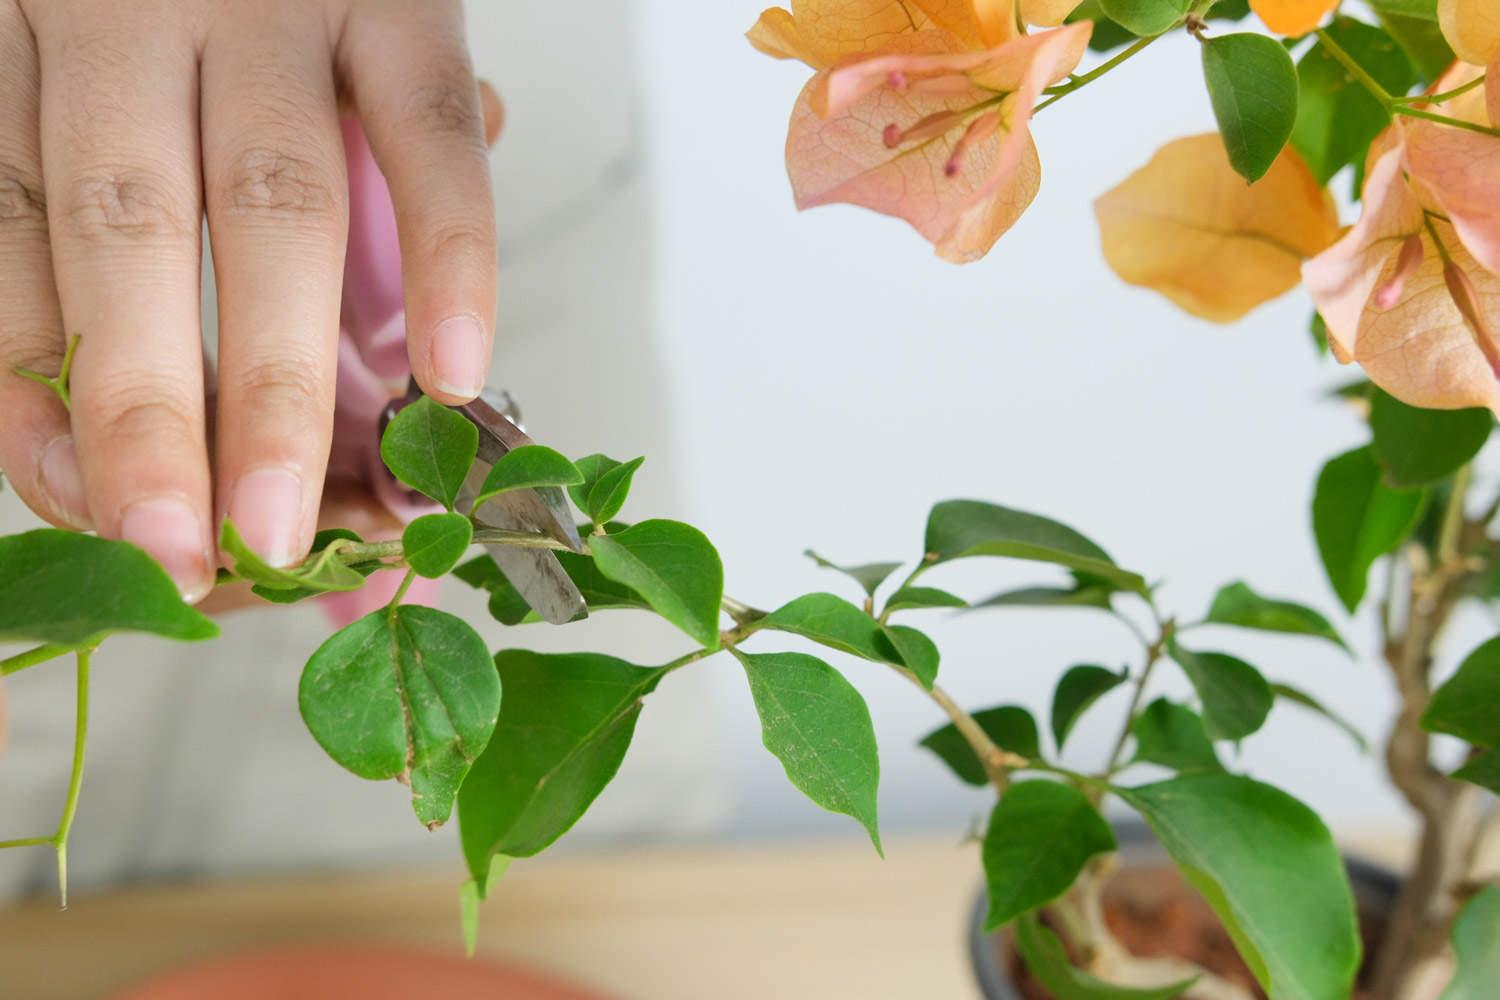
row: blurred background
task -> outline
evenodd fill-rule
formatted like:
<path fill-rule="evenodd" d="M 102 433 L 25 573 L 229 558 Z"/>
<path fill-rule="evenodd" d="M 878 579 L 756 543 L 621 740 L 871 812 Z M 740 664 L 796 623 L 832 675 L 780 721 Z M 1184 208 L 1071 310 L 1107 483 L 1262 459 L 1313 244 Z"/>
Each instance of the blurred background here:
<path fill-rule="evenodd" d="M 952 496 L 986 499 L 1063 520 L 1154 581 L 1169 612 L 1200 618 L 1218 586 L 1235 579 L 1324 611 L 1361 655 L 1354 663 L 1323 644 L 1236 634 L 1232 647 L 1269 675 L 1309 690 L 1379 741 L 1394 703 L 1369 620 L 1347 621 L 1322 575 L 1308 522 L 1312 482 L 1324 460 L 1361 441 L 1356 419 L 1322 396 L 1354 373 L 1318 356 L 1307 331 L 1310 305 L 1299 290 L 1229 327 L 1213 327 L 1116 278 L 1100 257 L 1091 200 L 1138 168 L 1163 141 L 1213 128 L 1195 45 L 1172 38 L 1036 119 L 1044 177 L 1037 201 L 984 261 L 961 268 L 944 263 L 903 223 L 842 205 L 796 214 L 782 164 L 786 119 L 809 70 L 758 55 L 742 38 L 760 4 L 593 0 L 561 4 L 469 3 L 473 60 L 506 101 L 506 128 L 492 157 L 502 237 L 501 332 L 493 379 L 519 395 L 534 437 L 569 454 L 647 455 L 625 517 L 672 516 L 699 525 L 720 548 L 729 594 L 766 608 L 813 589 L 854 593 L 799 554 L 810 546 L 843 563 L 916 558 L 929 505 Z M 457 871 L 456 836 L 421 832 L 399 788 L 356 781 L 323 756 L 296 716 L 296 676 L 327 627 L 313 610 L 240 614 L 217 644 L 197 650 L 118 640 L 99 658 L 90 767 L 72 850 L 75 882 L 86 890 L 140 881 L 405 864 Z M 727 656 L 676 675 L 649 703 L 623 771 L 559 851 L 627 843 L 855 843 L 858 828 L 805 802 L 765 750 L 742 673 Z M 1139 658 L 1137 643 L 1119 623 L 1092 610 L 995 611 L 913 617 L 942 647 L 941 683 L 969 708 L 1021 703 L 1045 720 L 1055 679 L 1075 662 L 1119 666 Z M 881 818 L 885 832 L 958 841 L 987 803 L 915 743 L 944 719 L 904 681 L 864 663 L 837 660 L 870 703 L 882 749 Z M 1314 805 L 1339 832 L 1402 832 L 1408 820 L 1375 761 L 1322 721 L 1284 706 L 1242 751 L 1244 767 Z M 12 734 L 0 772 L 0 816 L 7 828 L 50 825 L 66 779 L 72 715 L 70 670 L 35 670 L 6 684 Z M 667 627 L 619 612 L 562 631 L 488 623 L 479 597 L 450 589 L 444 605 L 471 616 L 497 644 L 605 651 L 640 662 L 661 662 L 687 648 Z M 930 575 L 929 582 L 971 598 L 1058 579 L 1043 565 L 977 559 Z M 1125 701 L 1120 689 L 1073 733 L 1066 758 L 1088 765 L 1106 754 Z M 51 855 L 13 851 L 0 855 L 0 896 L 51 892 Z M 1451 662 L 1494 624 L 1477 618 L 1456 623 Z M 0 528 L 10 532 L 32 522 L 9 493 L 0 497 Z"/>

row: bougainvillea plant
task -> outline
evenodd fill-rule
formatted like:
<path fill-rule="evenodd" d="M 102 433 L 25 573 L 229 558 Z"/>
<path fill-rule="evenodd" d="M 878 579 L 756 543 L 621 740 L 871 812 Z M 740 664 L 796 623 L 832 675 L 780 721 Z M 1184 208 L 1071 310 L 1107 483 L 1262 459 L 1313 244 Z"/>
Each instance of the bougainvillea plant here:
<path fill-rule="evenodd" d="M 1445 626 L 1460 603 L 1500 597 L 1500 550 L 1489 535 L 1500 501 L 1475 495 L 1470 464 L 1491 434 L 1500 399 L 1500 0 L 799 0 L 764 12 L 747 33 L 756 49 L 814 70 L 791 112 L 785 159 L 798 208 L 846 201 L 906 220 L 950 262 L 980 259 L 1037 196 L 1042 172 L 1029 121 L 1169 35 L 1197 47 L 1218 132 L 1175 139 L 1095 203 L 1103 254 L 1115 273 L 1210 321 L 1228 322 L 1304 283 L 1316 309 L 1310 325 L 1320 347 L 1366 375 L 1339 395 L 1365 419 L 1370 443 L 1326 463 L 1311 504 L 1314 533 L 1333 591 L 1351 615 L 1365 599 L 1372 571 L 1379 567 L 1380 645 L 1401 701 L 1385 749 L 1391 779 L 1420 818 L 1418 853 L 1366 977 L 1379 1000 L 1432 996 L 1450 979 L 1445 998 L 1500 996 L 1500 888 L 1475 879 L 1477 855 L 1500 835 L 1495 800 L 1500 771 L 1500 638 L 1476 648 L 1440 688 L 1434 676 Z M 1219 914 L 1263 988 L 1273 997 L 1349 997 L 1358 948 L 1351 949 L 1347 898 L 1311 890 L 1322 829 L 1265 786 L 1227 777 L 1212 745 L 1249 736 L 1274 700 L 1307 701 L 1230 655 L 1187 651 L 1183 625 L 1154 611 L 1139 682 L 1162 656 L 1180 666 L 1198 691 L 1195 707 L 1137 700 L 1109 768 L 1091 777 L 1020 783 L 1003 767 L 988 774 L 1001 798 L 986 838 L 994 926 L 1016 921 L 1015 941 L 1035 976 L 1059 997 L 1234 996 L 1203 975 L 1187 988 L 1122 951 L 1097 920 L 1099 863 L 1080 860 L 1110 848 L 1095 806 L 1108 793 L 1138 810 Z M 1236 585 L 1222 590 L 1205 620 L 1336 638 L 1324 618 Z M 1025 887 L 1056 874 L 1060 893 L 1042 902 L 996 872 L 995 858 L 1027 842 L 1035 805 L 1079 795 L 1085 803 L 1056 826 Z M 1073 668 L 1061 680 L 1054 707 L 1088 703 L 1094 688 L 1128 682 L 1103 668 Z M 1119 765 L 1145 758 L 1180 772 L 1168 786 L 1118 787 Z M 1468 751 L 1451 775 L 1435 763 L 1431 733 L 1458 736 Z M 1342 175 L 1359 214 L 1345 230 L 1329 185 Z M 1162 733 L 1183 739 L 1191 729 L 1195 751 L 1160 753 Z M 1057 600 L 1089 606 L 1093 577 Z M 1012 735 L 998 745 L 1034 760 Z M 1067 959 L 1079 967 L 1065 974 L 1046 967 Z M 1164 797 L 1180 814 L 1153 815 Z"/>
<path fill-rule="evenodd" d="M 1328 829 L 1309 806 L 1241 771 L 1232 752 L 1281 705 L 1340 718 L 1299 689 L 1221 647 L 1238 629 L 1298 635 L 1340 657 L 1351 649 L 1324 614 L 1230 579 L 1204 610 L 1161 608 L 1149 575 L 1119 565 L 1087 536 L 1043 516 L 971 499 L 935 504 L 911 561 L 837 566 L 845 595 L 812 592 L 763 610 L 725 595 L 719 555 L 697 529 L 671 520 L 619 521 L 639 460 L 569 459 L 538 445 L 517 449 L 495 464 L 479 494 L 562 486 L 578 509 L 581 544 L 485 526 L 457 496 L 476 456 L 472 424 L 425 399 L 401 411 L 386 429 L 380 454 L 394 477 L 442 506 L 390 541 L 327 530 L 298 568 L 267 567 L 224 523 L 220 543 L 235 565 L 220 576 L 278 604 L 360 589 L 377 572 L 403 580 L 390 603 L 333 634 L 306 662 L 298 703 L 313 739 L 355 776 L 406 785 L 418 823 L 436 829 L 455 816 L 470 879 L 460 890 L 467 933 L 509 862 L 540 853 L 569 830 L 616 774 L 648 696 L 674 673 L 707 662 L 744 671 L 769 750 L 813 803 L 857 820 L 879 852 L 878 758 L 870 714 L 844 668 L 894 669 L 947 720 L 922 741 L 961 780 L 995 795 L 979 848 L 991 928 L 1007 927 L 1034 978 L 1064 1000 L 1249 997 L 1245 989 L 1185 961 L 1133 956 L 1112 935 L 1099 906 L 1117 842 L 1101 810 L 1111 798 L 1141 816 L 1223 923 L 1265 994 L 1291 1000 L 1346 999 L 1364 958 L 1350 885 Z M 1341 395 L 1368 422 L 1369 444 L 1329 461 L 1314 487 L 1312 525 L 1333 592 L 1352 614 L 1377 577 L 1381 647 L 1402 703 L 1386 747 L 1392 777 L 1423 821 L 1418 859 L 1372 961 L 1376 997 L 1412 997 L 1453 942 L 1447 1000 L 1492 996 L 1500 957 L 1500 887 L 1477 884 L 1470 867 L 1482 841 L 1500 831 L 1491 791 L 1500 790 L 1500 638 L 1478 647 L 1440 687 L 1432 676 L 1445 626 L 1459 604 L 1500 598 L 1500 547 L 1488 537 L 1500 500 L 1477 496 L 1470 464 L 1492 432 L 1500 297 L 1493 210 L 1500 183 L 1499 101 L 1483 70 L 1500 56 L 1495 0 L 1382 0 L 1356 13 L 1327 0 L 806 0 L 762 15 L 750 40 L 816 70 L 793 112 L 787 158 L 799 205 L 850 200 L 907 219 L 950 260 L 980 258 L 1037 194 L 1041 171 L 1028 120 L 1170 33 L 1199 45 L 1220 134 L 1177 139 L 1097 204 L 1106 257 L 1118 273 L 1211 320 L 1231 320 L 1305 280 L 1321 313 L 1314 326 L 1341 360 L 1359 362 L 1370 376 Z M 56 830 L 0 845 L 55 849 L 65 887 L 68 834 L 81 797 L 91 656 L 111 634 L 134 631 L 186 642 L 213 638 L 215 623 L 181 601 L 167 575 L 135 547 L 86 535 L 40 529 L 0 540 L 0 641 L 35 644 L 0 661 L 0 676 L 71 656 L 77 663 L 78 721 L 73 770 Z M 1076 664 L 1059 676 L 1044 727 L 1021 705 L 964 709 L 942 689 L 940 645 L 911 621 L 1028 606 L 1115 616 L 1139 651 L 1129 668 Z M 593 612 L 656 613 L 691 641 L 667 664 L 633 664 L 603 653 L 536 653 L 523 648 L 537 615 L 488 554 L 467 555 L 475 544 L 549 549 Z M 489 613 L 508 628 L 497 653 L 460 617 L 401 601 L 414 581 L 450 575 L 487 593 Z M 981 558 L 1035 563 L 1036 586 L 964 597 L 942 588 L 949 564 Z M 1083 726 L 1108 730 L 1110 752 L 1090 769 L 1063 767 L 1060 749 Z M 1356 174 L 1363 215 L 1343 236 L 1326 185 L 1343 172 Z M 1463 740 L 1466 760 L 1450 775 L 1434 763 L 1433 732 Z M 1166 671 L 1181 671 L 1194 695 L 1169 699 L 1158 687 Z M 1227 27 L 1254 12 L 1280 38 Z M 1095 706 L 1115 688 L 1129 693 L 1123 716 Z M 44 380 L 68 403 L 65 370 Z M 1080 72 L 1090 48 L 1113 55 Z"/>

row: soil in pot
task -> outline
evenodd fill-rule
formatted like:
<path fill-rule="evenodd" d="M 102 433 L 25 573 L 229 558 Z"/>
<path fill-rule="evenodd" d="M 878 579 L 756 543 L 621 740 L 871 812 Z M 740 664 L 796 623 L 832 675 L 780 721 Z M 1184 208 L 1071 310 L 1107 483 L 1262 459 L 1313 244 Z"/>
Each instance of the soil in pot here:
<path fill-rule="evenodd" d="M 1256 998 L 1266 997 L 1210 907 L 1181 877 L 1173 866 L 1127 866 L 1114 875 L 1106 888 L 1103 903 L 1107 924 L 1123 946 L 1138 956 L 1183 958 L 1211 971 L 1226 980 L 1244 986 Z M 1013 947 L 1009 933 L 991 937 L 1023 1000 L 1054 1000 L 1053 996 L 1032 979 Z M 1383 916 L 1361 907 L 1360 920 L 1365 954 L 1368 958 L 1379 939 L 1384 923 Z M 1363 973 L 1351 1000 L 1367 1000 Z"/>

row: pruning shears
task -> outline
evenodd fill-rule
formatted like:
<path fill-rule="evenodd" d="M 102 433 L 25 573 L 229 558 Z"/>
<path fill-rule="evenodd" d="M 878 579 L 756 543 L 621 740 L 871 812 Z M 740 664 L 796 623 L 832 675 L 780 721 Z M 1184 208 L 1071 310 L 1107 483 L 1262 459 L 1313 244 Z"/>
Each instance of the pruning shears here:
<path fill-rule="evenodd" d="M 582 595 L 553 550 L 491 543 L 482 545 L 511 584 L 541 618 L 553 624 L 562 624 L 587 617 L 587 607 Z M 562 488 L 551 486 L 508 491 L 491 498 L 470 513 L 477 527 L 539 534 L 559 542 L 575 553 L 585 551 Z M 478 452 L 459 497 L 460 506 L 469 508 L 495 462 L 510 451 L 534 443 L 521 426 L 520 409 L 509 392 L 486 387 L 479 397 L 466 404 L 450 408 L 470 421 L 479 432 Z M 423 396 L 413 378 L 405 395 L 388 404 L 379 423 L 381 432 L 396 413 Z"/>

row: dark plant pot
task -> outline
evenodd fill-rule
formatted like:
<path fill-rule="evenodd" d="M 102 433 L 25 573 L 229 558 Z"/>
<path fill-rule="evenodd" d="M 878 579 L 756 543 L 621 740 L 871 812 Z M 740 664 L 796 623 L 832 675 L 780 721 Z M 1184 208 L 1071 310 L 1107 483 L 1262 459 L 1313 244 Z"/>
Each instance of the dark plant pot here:
<path fill-rule="evenodd" d="M 1007 929 L 990 934 L 983 931 L 988 903 L 982 890 L 972 909 L 968 930 L 969 948 L 981 995 L 987 1000 L 1025 1000 L 1013 974 L 1014 957 Z M 1371 925 L 1378 927 L 1394 905 L 1400 886 L 1400 879 L 1386 868 L 1347 855 L 1345 859 L 1366 943 L 1366 954 L 1368 959 Z M 1122 872 L 1171 867 L 1171 861 L 1144 823 L 1126 823 L 1116 826 Z"/>

